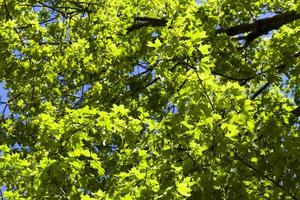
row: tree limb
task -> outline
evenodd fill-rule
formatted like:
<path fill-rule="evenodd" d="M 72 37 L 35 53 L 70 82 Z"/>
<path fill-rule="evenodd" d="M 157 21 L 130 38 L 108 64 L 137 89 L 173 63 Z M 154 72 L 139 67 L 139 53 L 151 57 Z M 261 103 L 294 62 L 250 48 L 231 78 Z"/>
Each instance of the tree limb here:
<path fill-rule="evenodd" d="M 142 29 L 140 28 L 147 27 L 154 27 L 165 26 L 167 22 L 167 20 L 162 18 L 160 19 L 153 18 L 147 17 L 135 17 L 135 21 L 136 23 L 131 26 L 128 29 L 127 27 L 127 32 L 129 33 L 135 30 Z"/>
<path fill-rule="evenodd" d="M 298 117 L 300 116 L 300 106 L 297 107 L 297 108 L 292 111 L 292 115 L 293 114 Z"/>
<path fill-rule="evenodd" d="M 227 74 L 223 74 L 213 70 L 211 72 L 212 75 L 216 75 L 226 78 L 230 80 L 237 81 L 248 81 L 255 78 L 257 76 L 253 76 L 245 78 L 238 78 L 226 75 Z"/>
<path fill-rule="evenodd" d="M 272 84 L 269 82 L 265 83 L 251 98 L 251 100 L 253 100 L 258 96 L 270 85 Z"/>
<path fill-rule="evenodd" d="M 287 12 L 281 13 L 272 17 L 256 20 L 251 23 L 247 23 L 234 26 L 227 28 L 220 28 L 215 30 L 216 34 L 224 33 L 230 36 L 234 36 L 245 33 L 249 33 L 247 36 L 243 37 L 248 43 L 265 34 L 273 30 L 279 29 L 282 26 L 298 19 L 300 19 L 300 14 L 294 11 Z M 163 18 L 159 19 L 147 17 L 135 17 L 135 24 L 126 29 L 128 33 L 142 28 L 147 27 L 166 26 L 167 20 Z"/>
<path fill-rule="evenodd" d="M 225 33 L 229 36 L 234 36 L 239 34 L 248 33 L 249 33 L 246 37 L 246 42 L 250 42 L 263 35 L 273 30 L 279 29 L 282 26 L 286 24 L 294 21 L 298 19 L 300 19 L 300 14 L 299 14 L 294 11 L 289 11 L 291 12 L 287 12 L 276 15 L 275 16 L 257 20 L 252 23 L 247 23 L 227 28 L 220 28 L 216 30 L 217 34 L 221 33 Z"/>

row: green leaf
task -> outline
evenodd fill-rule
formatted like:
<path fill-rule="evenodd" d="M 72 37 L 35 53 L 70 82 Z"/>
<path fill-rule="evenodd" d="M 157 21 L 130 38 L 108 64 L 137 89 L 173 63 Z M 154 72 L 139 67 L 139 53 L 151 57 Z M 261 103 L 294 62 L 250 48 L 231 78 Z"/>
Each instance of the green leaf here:
<path fill-rule="evenodd" d="M 257 163 L 258 162 L 258 158 L 256 157 L 252 157 L 251 160 L 251 162 Z"/>
<path fill-rule="evenodd" d="M 98 174 L 101 175 L 103 175 L 105 171 L 102 167 L 101 162 L 100 161 L 96 161 L 94 160 L 90 162 L 91 167 L 98 170 Z"/>
<path fill-rule="evenodd" d="M 157 49 L 162 46 L 162 45 L 161 41 L 157 38 L 153 44 L 151 41 L 149 41 L 147 46 L 149 47 L 153 47 L 153 48 Z"/>
<path fill-rule="evenodd" d="M 208 45 L 200 45 L 198 49 L 199 49 L 202 54 L 205 55 L 209 54 L 209 52 L 210 46 Z"/>
<path fill-rule="evenodd" d="M 177 190 L 179 193 L 180 194 L 186 197 L 190 197 L 191 196 L 190 192 L 191 194 L 191 188 L 189 187 L 189 183 L 186 181 L 180 183 L 178 182 L 176 182 L 176 186 Z"/>

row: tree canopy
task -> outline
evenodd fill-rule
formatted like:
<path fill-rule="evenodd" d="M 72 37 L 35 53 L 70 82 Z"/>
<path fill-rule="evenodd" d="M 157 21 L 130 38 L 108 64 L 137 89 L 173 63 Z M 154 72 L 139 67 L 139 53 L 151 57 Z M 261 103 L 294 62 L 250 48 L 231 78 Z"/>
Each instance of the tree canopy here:
<path fill-rule="evenodd" d="M 0 180 L 2 199 L 114 199 L 119 200 L 146 199 L 300 199 L 300 68 L 299 64 L 300 50 L 300 0 L 253 0 L 249 1 L 233 0 L 86 0 L 0 0 L 0 79 L 8 93 L 7 99 L 2 99 L 0 135 Z"/>

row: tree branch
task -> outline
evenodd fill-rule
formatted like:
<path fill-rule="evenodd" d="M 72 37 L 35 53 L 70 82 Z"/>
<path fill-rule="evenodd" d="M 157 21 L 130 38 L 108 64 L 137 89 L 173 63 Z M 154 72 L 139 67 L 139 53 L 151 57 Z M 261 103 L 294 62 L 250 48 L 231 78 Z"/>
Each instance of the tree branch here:
<path fill-rule="evenodd" d="M 292 111 L 292 115 L 293 114 L 298 117 L 300 116 L 300 106 L 297 107 L 297 108 Z"/>
<path fill-rule="evenodd" d="M 276 15 L 275 16 L 257 20 L 252 23 L 247 23 L 227 28 L 221 28 L 216 30 L 217 34 L 221 33 L 225 33 L 229 36 L 234 36 L 239 34 L 251 32 L 246 36 L 246 42 L 250 42 L 263 35 L 273 30 L 279 29 L 282 26 L 286 24 L 294 21 L 298 19 L 300 19 L 300 14 L 299 14 L 294 11 L 289 11 L 291 12 L 287 12 Z"/>
<path fill-rule="evenodd" d="M 269 82 L 265 83 L 253 96 L 249 99 L 253 100 L 258 96 L 270 85 L 272 84 Z"/>
<path fill-rule="evenodd" d="M 275 16 L 257 20 L 251 23 L 247 23 L 234 26 L 227 28 L 220 28 L 215 30 L 216 34 L 224 33 L 230 36 L 234 36 L 245 33 L 249 33 L 247 36 L 243 37 L 248 43 L 265 34 L 273 30 L 279 29 L 282 26 L 298 19 L 300 19 L 300 14 L 294 11 L 290 11 L 288 12 L 282 13 Z M 127 30 L 128 33 L 142 28 L 147 27 L 166 26 L 167 20 L 163 18 L 159 19 L 147 17 L 135 17 L 135 21 L 136 23 L 129 27 Z"/>
<path fill-rule="evenodd" d="M 253 76 L 246 78 L 237 78 L 229 76 L 225 74 L 222 74 L 216 71 L 212 70 L 211 73 L 212 75 L 216 75 L 226 78 L 230 80 L 237 81 L 248 81 L 255 78 L 257 76 Z"/>
<path fill-rule="evenodd" d="M 135 30 L 142 29 L 140 28 L 147 27 L 154 27 L 165 26 L 167 22 L 167 20 L 163 18 L 159 19 L 147 17 L 135 17 L 135 21 L 136 23 L 131 26 L 128 29 L 127 27 L 127 32 L 129 33 Z"/>

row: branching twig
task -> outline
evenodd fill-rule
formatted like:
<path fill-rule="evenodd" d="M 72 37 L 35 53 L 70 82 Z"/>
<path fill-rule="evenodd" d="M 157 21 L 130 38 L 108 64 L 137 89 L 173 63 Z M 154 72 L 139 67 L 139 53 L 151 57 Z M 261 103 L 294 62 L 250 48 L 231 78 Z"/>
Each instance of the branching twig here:
<path fill-rule="evenodd" d="M 253 76 L 246 78 L 237 78 L 233 77 L 223 74 L 220 73 L 216 71 L 212 70 L 211 73 L 213 75 L 217 75 L 231 80 L 236 81 L 248 81 L 255 78 L 257 76 Z"/>
<path fill-rule="evenodd" d="M 293 114 L 298 117 L 300 116 L 300 106 L 297 107 L 297 108 L 292 111 L 292 115 Z"/>
<path fill-rule="evenodd" d="M 208 101 L 211 106 L 211 107 L 214 111 L 214 106 L 210 98 L 209 97 L 207 92 L 199 75 L 197 71 L 195 71 L 196 74 L 200 84 L 204 92 L 204 95 L 205 97 Z"/>

